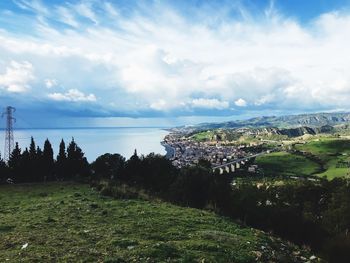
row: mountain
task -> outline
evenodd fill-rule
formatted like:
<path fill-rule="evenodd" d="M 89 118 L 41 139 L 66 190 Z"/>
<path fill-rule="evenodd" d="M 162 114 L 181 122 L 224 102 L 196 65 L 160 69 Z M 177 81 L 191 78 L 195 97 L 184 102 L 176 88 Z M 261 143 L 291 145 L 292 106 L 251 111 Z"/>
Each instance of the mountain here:
<path fill-rule="evenodd" d="M 311 129 L 315 128 L 327 130 L 331 129 L 332 126 L 337 125 L 343 124 L 350 123 L 350 113 L 316 113 L 312 114 L 289 115 L 285 116 L 267 116 L 257 117 L 246 120 L 241 120 L 218 123 L 204 123 L 188 127 L 182 127 L 181 129 L 189 131 L 196 131 L 212 129 L 225 128 L 241 128 L 245 127 L 249 128 L 275 127 L 280 128 L 294 128 L 307 127 Z"/>
<path fill-rule="evenodd" d="M 273 127 L 261 128 L 248 128 L 249 131 L 258 135 L 284 135 L 288 137 L 297 137 L 305 135 L 315 135 L 321 133 L 330 133 L 335 132 L 339 130 L 330 125 L 323 125 L 325 126 L 317 127 L 313 127 L 305 126 L 289 128 L 277 128 Z"/>

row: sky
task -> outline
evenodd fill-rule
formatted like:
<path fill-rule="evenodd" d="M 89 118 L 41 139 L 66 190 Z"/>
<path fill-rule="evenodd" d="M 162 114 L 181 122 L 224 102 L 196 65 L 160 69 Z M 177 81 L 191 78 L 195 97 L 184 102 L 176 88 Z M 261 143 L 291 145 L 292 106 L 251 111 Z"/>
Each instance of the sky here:
<path fill-rule="evenodd" d="M 113 0 L 0 0 L 0 107 L 10 105 L 16 107 L 17 126 L 21 127 L 134 126 L 171 126 L 210 121 L 224 121 L 264 115 L 277 115 L 327 111 L 349 111 L 350 89 L 350 0 L 270 0 L 227 0 L 215 1 L 183 0 L 171 1 L 151 0 L 145 1 Z"/>

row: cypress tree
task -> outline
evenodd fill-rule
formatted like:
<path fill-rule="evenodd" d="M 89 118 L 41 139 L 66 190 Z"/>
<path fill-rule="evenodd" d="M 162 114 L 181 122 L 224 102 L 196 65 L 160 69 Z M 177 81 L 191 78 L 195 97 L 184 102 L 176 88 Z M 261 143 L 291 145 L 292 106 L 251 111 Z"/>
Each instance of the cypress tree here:
<path fill-rule="evenodd" d="M 29 153 L 30 157 L 31 160 L 35 160 L 36 159 L 37 151 L 34 139 L 32 138 L 34 137 L 31 137 L 31 141 L 29 149 Z"/>
<path fill-rule="evenodd" d="M 72 138 L 72 140 L 68 146 L 67 149 L 67 174 L 69 178 L 70 179 L 71 179 L 76 176 L 83 176 L 89 173 L 89 165 L 80 147 L 78 147 L 78 146 L 74 140 L 74 138 Z"/>
<path fill-rule="evenodd" d="M 75 155 L 76 148 L 76 144 L 74 140 L 74 138 L 72 138 L 72 140 L 69 144 L 67 148 L 67 171 L 66 169 L 68 179 L 72 179 L 77 169 L 76 158 L 76 153 Z"/>
<path fill-rule="evenodd" d="M 134 153 L 127 162 L 126 165 L 126 169 L 124 174 L 121 179 L 133 184 L 138 184 L 142 185 L 143 184 L 143 180 L 142 173 L 144 172 L 142 168 L 142 162 L 138 155 L 137 154 L 137 150 L 135 149 Z"/>
<path fill-rule="evenodd" d="M 57 159 L 55 167 L 55 172 L 57 179 L 61 180 L 65 179 L 65 175 L 67 171 L 64 170 L 66 170 L 67 162 L 67 157 L 65 143 L 63 139 L 62 139 L 59 146 L 59 152 L 57 156 Z"/>
<path fill-rule="evenodd" d="M 23 182 L 32 182 L 36 179 L 35 178 L 31 176 L 30 172 L 29 172 L 32 166 L 32 160 L 31 162 L 29 153 L 28 148 L 25 148 L 25 149 L 22 154 L 21 167 L 21 173 L 25 174 L 24 175 Z"/>
<path fill-rule="evenodd" d="M 39 148 L 41 147 L 37 146 L 36 153 L 36 157 L 33 162 L 34 166 L 32 170 L 33 173 L 35 173 L 36 181 L 39 182 L 43 182 L 44 180 L 45 173 L 43 169 L 43 151 Z"/>
<path fill-rule="evenodd" d="M 10 169 L 10 176 L 14 181 L 15 182 L 19 182 L 23 181 L 23 176 L 21 173 L 21 150 L 19 147 L 18 142 L 16 142 L 14 150 L 12 152 L 8 161 L 8 165 Z"/>
<path fill-rule="evenodd" d="M 54 164 L 53 151 L 52 146 L 48 139 L 46 139 L 44 143 L 43 155 L 42 160 L 42 169 L 44 173 L 44 180 L 52 181 L 54 178 L 53 179 L 54 168 Z"/>
<path fill-rule="evenodd" d="M 6 183 L 5 182 L 9 175 L 8 172 L 8 168 L 5 162 L 1 156 L 1 152 L 0 155 L 0 184 Z"/>
<path fill-rule="evenodd" d="M 29 166 L 27 172 L 28 175 L 26 175 L 30 178 L 29 181 L 35 182 L 39 180 L 38 172 L 38 168 L 37 151 L 36 145 L 34 140 L 32 136 L 29 148 Z"/>

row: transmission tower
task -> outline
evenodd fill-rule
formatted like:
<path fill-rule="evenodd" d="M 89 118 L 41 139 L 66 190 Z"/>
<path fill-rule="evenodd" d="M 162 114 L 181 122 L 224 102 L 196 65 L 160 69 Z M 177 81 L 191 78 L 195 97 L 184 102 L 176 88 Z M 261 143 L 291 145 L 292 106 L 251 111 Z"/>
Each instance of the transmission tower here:
<path fill-rule="evenodd" d="M 8 161 L 12 153 L 14 146 L 13 124 L 16 120 L 13 116 L 13 113 L 17 110 L 13 107 L 9 106 L 7 106 L 2 114 L 2 117 L 6 116 L 6 120 L 5 139 L 4 160 L 7 161 Z"/>

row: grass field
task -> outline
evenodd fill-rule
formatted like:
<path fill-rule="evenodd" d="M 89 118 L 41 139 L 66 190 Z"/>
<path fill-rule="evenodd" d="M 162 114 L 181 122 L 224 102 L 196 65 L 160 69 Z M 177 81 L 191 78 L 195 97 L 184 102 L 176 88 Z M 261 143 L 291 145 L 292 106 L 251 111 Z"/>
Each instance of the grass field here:
<path fill-rule="evenodd" d="M 174 206 L 166 203 L 135 200 L 120 200 L 101 197 L 96 191 L 85 185 L 62 183 L 51 184 L 8 186 L 0 186 L 0 262 L 186 262 L 304 262 L 299 257 L 311 255 L 304 251 L 300 253 L 298 248 L 259 231 L 248 228 L 243 228 L 226 219 L 205 211 Z"/>
<path fill-rule="evenodd" d="M 319 139 L 310 141 L 305 144 L 300 144 L 295 146 L 295 148 L 302 151 L 306 151 L 323 158 L 327 161 L 330 155 L 335 155 L 344 153 L 349 154 L 350 154 L 350 140 L 346 139 L 328 138 L 321 138 Z"/>
<path fill-rule="evenodd" d="M 203 131 L 205 132 L 200 132 L 193 135 L 192 138 L 193 139 L 196 141 L 200 142 L 203 141 L 211 140 L 215 133 L 213 132 L 215 131 Z"/>
<path fill-rule="evenodd" d="M 339 177 L 348 176 L 350 169 L 345 165 L 339 165 L 341 164 L 350 163 L 350 140 L 346 139 L 330 138 L 319 138 L 321 139 L 311 141 L 301 145 L 297 145 L 294 147 L 298 150 L 311 153 L 321 159 L 324 164 L 325 171 L 317 175 L 321 176 L 321 177 L 325 176 L 329 179 L 334 179 L 332 178 Z"/>
<path fill-rule="evenodd" d="M 319 161 L 315 161 L 312 159 L 299 154 L 295 154 L 284 152 L 272 153 L 267 155 L 259 156 L 256 160 L 256 164 L 263 168 L 265 175 L 299 176 L 318 175 L 316 176 L 324 177 L 331 179 L 339 177 L 349 176 L 350 172 L 349 166 L 350 164 L 350 140 L 346 139 L 333 138 L 329 137 L 323 137 L 311 140 L 303 144 L 294 145 L 295 149 L 305 153 L 309 153 L 319 159 Z"/>
<path fill-rule="evenodd" d="M 278 176 L 278 175 L 285 176 L 305 176 L 316 173 L 320 170 L 320 166 L 316 163 L 303 156 L 301 156 L 285 152 L 278 152 L 274 153 L 258 156 L 255 162 L 261 168 L 263 168 L 265 175 L 269 175 Z"/>

